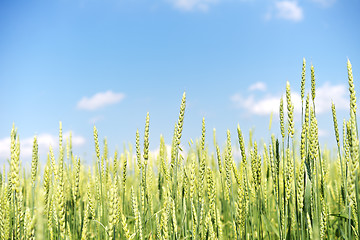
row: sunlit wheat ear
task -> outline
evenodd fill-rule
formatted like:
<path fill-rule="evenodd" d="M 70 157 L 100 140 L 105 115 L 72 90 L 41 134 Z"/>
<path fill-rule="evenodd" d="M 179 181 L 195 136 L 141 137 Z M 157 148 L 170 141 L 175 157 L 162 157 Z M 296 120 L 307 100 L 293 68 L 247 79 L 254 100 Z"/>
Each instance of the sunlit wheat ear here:
<path fill-rule="evenodd" d="M 202 132 L 200 145 L 202 151 L 203 150 L 205 149 L 205 130 L 206 132 L 205 123 L 205 119 L 203 116 L 202 123 Z"/>
<path fill-rule="evenodd" d="M 85 208 L 84 216 L 83 221 L 83 227 L 81 235 L 81 240 L 87 240 L 88 238 L 88 233 L 89 217 L 89 202 L 88 202 Z"/>
<path fill-rule="evenodd" d="M 205 152 L 202 152 L 200 159 L 200 163 L 198 175 L 199 176 L 198 180 L 199 179 L 200 186 L 203 186 L 204 184 L 205 175 L 206 163 L 206 157 Z M 199 196 L 199 200 L 201 203 L 204 193 L 203 189 L 198 189 Z"/>
<path fill-rule="evenodd" d="M 286 198 L 288 202 L 292 194 L 292 189 L 294 177 L 293 172 L 293 163 L 291 158 L 290 157 L 290 150 L 288 147 L 286 150 L 286 179 L 285 183 L 286 191 Z"/>
<path fill-rule="evenodd" d="M 116 186 L 114 185 L 110 188 L 109 211 L 109 218 L 108 231 L 108 235 L 110 240 L 114 239 L 114 228 L 117 223 L 117 215 L 118 211 L 117 209 L 118 205 L 117 202 L 118 200 L 116 190 Z"/>
<path fill-rule="evenodd" d="M 59 164 L 59 171 L 58 190 L 58 211 L 59 217 L 58 215 L 59 220 L 60 232 L 63 239 L 65 237 L 66 231 L 65 226 L 66 228 L 65 217 L 66 213 L 65 212 L 65 190 L 64 186 L 65 184 L 64 175 L 63 152 L 63 148 L 61 145 L 60 149 Z"/>
<path fill-rule="evenodd" d="M 286 98 L 287 104 L 288 122 L 288 133 L 290 137 L 293 137 L 294 133 L 294 116 L 293 118 L 294 112 L 294 107 L 291 100 L 291 93 L 290 86 L 289 82 L 287 82 L 286 89 Z"/>
<path fill-rule="evenodd" d="M 212 219 L 215 219 L 215 203 L 216 191 L 215 187 L 214 176 L 212 171 L 208 166 L 206 176 L 207 174 L 207 190 L 209 206 L 209 209 Z"/>
<path fill-rule="evenodd" d="M 220 149 L 218 145 L 216 145 L 216 153 L 218 165 L 218 168 L 221 175 L 223 167 L 222 165 L 221 156 Z"/>
<path fill-rule="evenodd" d="M 349 59 L 348 58 L 347 64 L 348 76 L 348 80 L 350 96 L 350 110 L 353 111 L 355 116 L 356 116 L 356 107 L 357 109 L 356 100 L 356 95 L 354 83 L 353 78 L 352 70 L 352 66 Z"/>
<path fill-rule="evenodd" d="M 307 229 L 308 235 L 310 240 L 314 239 L 313 238 L 313 232 L 312 223 L 310 219 L 309 213 L 308 212 L 306 216 L 308 228 Z"/>
<path fill-rule="evenodd" d="M 272 181 L 273 179 L 273 184 L 275 191 L 275 195 L 277 195 L 278 189 L 277 182 L 278 178 L 277 167 L 276 160 L 274 156 L 273 144 L 270 144 L 268 148 L 269 148 L 269 150 L 270 166 Z"/>
<path fill-rule="evenodd" d="M 339 135 L 338 124 L 336 114 L 335 104 L 332 101 L 331 109 L 332 107 L 332 112 L 333 120 L 335 135 L 338 148 L 340 149 L 340 142 Z"/>
<path fill-rule="evenodd" d="M 168 199 L 166 196 L 165 200 L 166 199 L 163 205 L 161 217 L 160 223 L 160 227 L 163 238 L 164 239 L 169 239 L 169 226 L 168 222 L 169 218 L 168 209 Z"/>
<path fill-rule="evenodd" d="M 314 67 L 311 63 L 311 92 L 312 102 L 315 103 L 316 92 L 315 88 L 316 90 L 316 86 L 315 75 Z"/>
<path fill-rule="evenodd" d="M 320 218 L 320 239 L 325 239 L 326 237 L 325 232 L 326 234 L 327 217 L 326 208 L 326 204 L 324 200 L 324 196 L 320 194 L 320 205 L 321 209 Z"/>
<path fill-rule="evenodd" d="M 255 191 L 256 192 L 259 188 L 260 187 L 259 183 L 258 179 L 259 181 L 258 173 L 259 175 L 258 168 L 258 152 L 257 143 L 255 140 L 254 144 L 254 148 L 250 150 L 251 164 L 251 171 L 253 180 L 253 184 Z"/>
<path fill-rule="evenodd" d="M 91 186 L 90 181 L 88 181 L 87 185 L 87 189 L 86 193 L 87 192 L 88 208 L 89 208 L 88 211 L 89 211 L 88 213 L 88 217 L 91 218 L 95 219 L 96 215 L 95 214 L 95 205 L 93 199 L 93 197 L 91 193 Z"/>
<path fill-rule="evenodd" d="M 20 184 L 19 173 L 20 155 L 20 151 L 19 136 L 18 138 L 16 131 L 14 123 L 11 132 L 11 162 L 10 166 L 11 178 L 12 191 L 16 193 L 20 191 Z"/>
<path fill-rule="evenodd" d="M 124 233 L 124 235 L 126 240 L 130 240 L 131 238 L 130 232 L 127 225 L 126 218 L 122 212 L 121 215 L 121 223 Z"/>
<path fill-rule="evenodd" d="M 357 210 L 356 195 L 355 186 L 358 173 L 359 165 L 359 141 L 357 137 L 356 128 L 356 122 L 355 118 L 354 113 L 355 112 L 351 111 L 350 126 L 350 131 L 348 135 L 350 135 L 349 144 L 350 142 L 350 153 L 349 174 L 350 174 L 348 182 L 348 192 L 349 200 L 350 200 L 349 204 L 352 209 L 354 221 L 357 223 L 357 214 L 358 208 Z M 357 224 L 356 227 L 357 229 Z"/>
<path fill-rule="evenodd" d="M 45 192 L 44 199 L 44 206 L 45 214 L 47 214 L 47 212 L 49 204 L 49 197 L 51 182 L 51 169 L 50 165 L 49 154 L 48 155 L 48 162 L 45 167 L 44 172 L 44 194 Z"/>
<path fill-rule="evenodd" d="M 220 211 L 221 210 L 217 209 L 217 216 L 216 223 L 217 227 L 218 239 L 222 239 L 223 237 L 223 224 L 222 224 L 220 216 L 221 216 Z"/>
<path fill-rule="evenodd" d="M 243 137 L 242 132 L 239 125 L 237 127 L 238 138 L 241 152 L 242 159 L 242 163 L 246 170 L 247 164 L 246 154 L 245 147 L 245 142 Z"/>
<path fill-rule="evenodd" d="M 245 225 L 246 212 L 245 208 L 245 198 L 244 189 L 241 183 L 239 186 L 238 184 L 238 189 L 237 191 L 238 195 L 236 205 L 236 213 L 237 225 L 240 227 L 241 231 L 241 233 L 244 229 Z"/>
<path fill-rule="evenodd" d="M 308 94 L 306 99 L 305 108 L 305 116 L 304 121 L 302 125 L 301 137 L 300 150 L 300 158 L 302 159 L 306 157 L 306 149 L 307 135 L 309 127 L 309 94 Z"/>
<path fill-rule="evenodd" d="M 35 239 L 35 217 L 36 215 L 31 216 L 31 212 L 29 208 L 27 208 L 25 212 L 24 227 L 24 234 L 25 238 L 31 240 Z"/>
<path fill-rule="evenodd" d="M 315 165 L 318 158 L 318 131 L 317 120 L 315 116 L 314 110 L 311 106 L 310 111 L 310 117 L 311 115 L 310 122 L 310 135 L 309 139 L 310 147 L 309 151 L 310 151 L 311 166 L 311 170 L 314 175 L 315 173 L 314 163 Z"/>
<path fill-rule="evenodd" d="M 304 204 L 305 184 L 304 180 L 305 178 L 305 158 L 304 156 L 301 160 L 300 169 L 299 168 L 299 173 L 297 176 L 298 180 L 297 185 L 297 199 L 300 213 L 301 212 L 303 211 Z"/>
<path fill-rule="evenodd" d="M 123 174 L 122 180 L 123 188 L 124 193 L 126 188 L 127 174 L 127 159 L 124 154 L 121 154 L 120 157 L 120 159 L 123 165 L 123 170 L 122 172 Z"/>
<path fill-rule="evenodd" d="M 186 94 L 184 91 L 182 98 L 180 109 L 179 117 L 177 126 L 177 143 L 179 146 L 180 142 L 180 139 L 182 135 L 183 126 L 185 110 L 186 106 Z"/>
<path fill-rule="evenodd" d="M 5 234 L 5 225 L 6 217 L 5 219 L 6 207 L 6 203 L 4 201 L 4 188 L 1 188 L 0 191 L 1 195 L 0 193 L 0 235 L 1 239 L 6 239 Z"/>
<path fill-rule="evenodd" d="M 118 152 L 119 151 L 115 150 L 113 164 L 113 176 L 116 177 L 118 176 L 119 160 L 118 157 Z"/>
<path fill-rule="evenodd" d="M 147 113 L 145 126 L 144 137 L 144 152 L 143 156 L 144 160 L 144 163 L 147 164 L 147 161 L 149 157 L 148 155 L 149 149 L 149 113 Z"/>
<path fill-rule="evenodd" d="M 94 124 L 93 131 L 94 138 L 95 148 L 96 155 L 98 162 L 100 159 L 100 150 L 98 136 L 98 132 L 96 127 Z"/>
<path fill-rule="evenodd" d="M 226 176 L 225 183 L 227 188 L 228 194 L 227 193 L 225 197 L 227 201 L 229 199 L 231 184 L 231 171 L 232 167 L 231 158 L 231 139 L 230 132 L 231 131 L 227 130 L 227 141 L 226 146 L 227 146 L 226 150 L 225 165 L 225 170 Z"/>
<path fill-rule="evenodd" d="M 143 166 L 141 158 L 140 141 L 140 138 L 139 131 L 137 128 L 136 135 L 136 142 L 135 147 L 136 145 L 136 155 L 137 163 L 139 171 L 143 170 L 142 169 L 142 164 Z"/>
<path fill-rule="evenodd" d="M 17 221 L 16 230 L 16 236 L 21 236 L 21 230 L 23 227 L 24 217 L 25 213 L 23 208 L 24 204 L 22 191 L 20 191 L 17 195 L 17 204 L 15 213 L 16 215 L 16 223 Z"/>
<path fill-rule="evenodd" d="M 162 174 L 168 182 L 169 180 L 170 182 L 170 178 L 167 165 L 166 162 L 166 148 L 165 141 L 162 135 L 160 138 L 160 148 L 159 152 L 160 158 L 160 169 Z"/>
<path fill-rule="evenodd" d="M 54 172 L 54 177 L 57 182 L 58 178 L 58 166 L 56 165 L 54 153 L 51 144 L 49 147 L 49 151 L 51 166 L 53 174 Z"/>
<path fill-rule="evenodd" d="M 285 137 L 285 131 L 284 116 L 284 104 L 283 97 L 281 97 L 280 102 L 280 108 L 279 112 L 280 116 L 280 127 L 281 133 L 283 140 Z"/>
<path fill-rule="evenodd" d="M 205 213 L 205 208 L 203 207 L 202 206 L 200 210 L 199 223 L 199 232 L 200 238 L 204 238 L 204 229 L 205 231 L 204 227 Z M 204 201 L 203 199 L 200 201 L 200 205 L 203 206 L 204 206 Z"/>
<path fill-rule="evenodd" d="M 75 177 L 74 182 L 73 195 L 75 203 L 77 203 L 77 201 L 79 198 L 79 192 L 80 176 L 80 169 L 81 165 L 80 162 L 80 158 L 78 158 L 77 162 L 76 160 Z"/>
<path fill-rule="evenodd" d="M 108 147 L 107 138 L 105 137 L 103 141 L 103 155 L 104 161 L 107 161 L 108 159 Z"/>
<path fill-rule="evenodd" d="M 12 221 L 10 217 L 11 213 L 11 207 L 10 205 L 11 199 L 8 195 L 12 193 L 12 187 L 10 186 L 8 186 L 3 189 L 3 195 L 0 196 L 2 199 L 1 198 L 2 206 L 1 208 L 3 212 L 2 218 L 3 217 L 2 227 L 3 227 L 2 231 L 0 233 L 0 237 L 1 235 L 2 239 L 8 239 L 11 229 L 11 221 Z M 8 178 L 11 179 L 11 177 Z"/>
<path fill-rule="evenodd" d="M 37 173 L 38 163 L 38 147 L 37 138 L 36 136 L 34 137 L 33 146 L 32 160 L 31 169 L 31 183 L 33 187 L 35 186 L 35 182 Z"/>
<path fill-rule="evenodd" d="M 305 92 L 305 87 L 306 71 L 306 61 L 304 57 L 303 59 L 302 71 L 301 78 L 301 99 L 303 100 Z"/>
<path fill-rule="evenodd" d="M 28 239 L 28 235 L 31 219 L 31 215 L 29 207 L 28 209 L 27 207 L 25 211 L 24 224 L 24 234 Z"/>
<path fill-rule="evenodd" d="M 211 216 L 210 213 L 208 213 L 206 218 L 205 225 L 208 226 L 208 234 L 210 239 L 214 239 L 215 240 L 217 239 L 214 231 L 213 225 L 211 220 Z"/>
<path fill-rule="evenodd" d="M 196 239 L 196 230 L 198 226 L 198 221 L 197 214 L 193 201 L 191 201 L 191 207 L 192 217 L 191 221 L 192 227 L 192 232 L 193 232 L 192 234 L 194 239 Z"/>
<path fill-rule="evenodd" d="M 140 213 L 138 207 L 138 201 L 134 191 L 133 187 L 131 187 L 131 200 L 133 211 L 135 218 L 135 228 L 139 235 L 139 239 L 141 240 L 143 239 L 142 230 L 142 223 Z"/>

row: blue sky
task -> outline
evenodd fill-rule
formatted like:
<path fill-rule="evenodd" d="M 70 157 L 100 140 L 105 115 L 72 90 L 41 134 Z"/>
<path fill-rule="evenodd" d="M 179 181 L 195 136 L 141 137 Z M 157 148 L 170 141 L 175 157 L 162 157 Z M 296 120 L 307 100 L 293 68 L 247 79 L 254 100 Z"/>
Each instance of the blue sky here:
<path fill-rule="evenodd" d="M 310 64 L 314 63 L 318 90 L 317 105 L 321 143 L 334 144 L 330 104 L 332 98 L 338 108 L 339 122 L 347 116 L 348 101 L 346 61 L 348 57 L 352 63 L 356 89 L 359 93 L 360 61 L 359 1 L 319 0 L 168 0 L 48 0 L 29 1 L 0 1 L 0 163 L 6 161 L 10 151 L 8 147 L 11 127 L 15 122 L 22 144 L 21 152 L 23 161 L 30 159 L 32 137 L 38 135 L 43 160 L 50 144 L 56 147 L 59 121 L 63 123 L 63 132 L 72 131 L 75 153 L 91 161 L 94 151 L 92 132 L 94 123 L 98 127 L 100 139 L 107 137 L 112 153 L 116 147 L 122 151 L 124 143 L 135 143 L 136 128 L 143 135 L 146 113 L 150 112 L 150 149 L 158 149 L 160 134 L 164 135 L 166 143 L 170 143 L 174 125 L 177 120 L 182 93 L 186 90 L 187 98 L 183 137 L 183 144 L 200 136 L 202 116 L 206 118 L 207 134 L 207 143 L 212 146 L 212 129 L 216 127 L 218 143 L 224 144 L 226 129 L 232 130 L 234 146 L 236 142 L 236 127 L 238 123 L 245 133 L 254 127 L 256 140 L 268 139 L 269 133 L 268 128 L 270 113 L 274 112 L 272 132 L 278 135 L 278 110 L 280 96 L 284 94 L 286 81 L 290 82 L 294 95 L 295 108 L 299 110 L 300 77 L 303 57 L 307 59 L 307 90 L 310 86 Z M 294 126 L 300 128 L 298 119 Z"/>

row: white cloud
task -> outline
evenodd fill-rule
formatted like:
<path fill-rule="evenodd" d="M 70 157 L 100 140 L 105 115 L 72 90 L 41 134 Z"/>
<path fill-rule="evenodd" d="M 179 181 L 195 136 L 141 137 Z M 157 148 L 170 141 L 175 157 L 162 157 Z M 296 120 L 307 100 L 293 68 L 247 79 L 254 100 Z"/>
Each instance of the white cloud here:
<path fill-rule="evenodd" d="M 268 115 L 272 113 L 279 114 L 280 100 L 281 96 L 266 95 L 260 99 L 255 99 L 255 95 L 251 95 L 247 97 L 243 97 L 241 94 L 236 94 L 231 97 L 231 101 L 237 106 L 246 110 L 250 113 L 256 115 L 262 115 L 260 116 Z M 301 112 L 301 96 L 297 93 L 292 93 L 291 96 L 292 102 L 294 105 L 294 110 L 296 113 Z M 284 108 L 286 108 L 286 102 L 284 97 Z"/>
<path fill-rule="evenodd" d="M 326 82 L 323 86 L 319 87 L 316 91 L 315 100 L 316 113 L 321 113 L 332 110 L 331 109 L 331 101 L 333 101 L 336 107 L 336 109 L 348 109 L 349 105 L 349 101 L 347 97 L 347 89 L 345 85 L 331 85 L 330 83 Z"/>
<path fill-rule="evenodd" d="M 209 10 L 210 6 L 215 4 L 219 1 L 217 0 L 170 0 L 174 7 L 183 11 L 192 11 L 196 10 L 205 12 Z"/>
<path fill-rule="evenodd" d="M 251 91 L 259 90 L 260 91 L 266 91 L 267 87 L 265 83 L 261 82 L 257 82 L 252 85 L 247 88 Z"/>
<path fill-rule="evenodd" d="M 253 94 L 248 96 L 244 96 L 241 94 L 237 93 L 230 98 L 233 103 L 238 107 L 243 109 L 247 111 L 248 113 L 256 115 L 268 115 L 272 113 L 277 114 L 279 113 L 280 100 L 281 96 L 265 95 L 260 98 L 256 98 Z M 326 112 L 331 111 L 331 101 L 333 101 L 337 109 L 348 109 L 348 100 L 346 96 L 347 92 L 345 85 L 332 85 L 327 82 L 325 84 L 317 88 L 315 101 L 316 107 L 316 113 L 319 114 Z M 291 95 L 291 99 L 294 106 L 295 115 L 301 113 L 301 97 L 299 93 L 292 91 Z M 286 109 L 286 100 L 284 94 L 284 109 Z"/>
<path fill-rule="evenodd" d="M 58 136 L 46 133 L 38 134 L 37 138 L 39 150 L 39 154 L 43 154 L 48 152 L 50 144 L 56 151 L 58 144 Z M 30 137 L 22 139 L 20 135 L 20 153 L 21 159 L 30 159 L 32 155 L 33 142 L 34 138 Z M 0 159 L 10 159 L 10 137 L 6 138 L 0 139 Z M 85 143 L 85 138 L 79 135 L 72 133 L 72 145 L 76 147 L 81 146 Z M 66 142 L 66 138 L 68 138 L 71 132 L 64 132 L 63 137 L 65 145 Z"/>
<path fill-rule="evenodd" d="M 105 92 L 96 93 L 96 94 L 89 98 L 88 97 L 84 97 L 78 102 L 77 106 L 79 109 L 90 110 L 95 110 L 103 107 L 109 105 L 117 103 L 124 99 L 125 95 L 122 93 L 115 93 L 111 91 L 107 91 Z"/>
<path fill-rule="evenodd" d="M 296 1 L 279 1 L 275 3 L 276 15 L 277 18 L 294 21 L 297 22 L 302 20 L 303 18 L 303 10 L 298 4 Z"/>

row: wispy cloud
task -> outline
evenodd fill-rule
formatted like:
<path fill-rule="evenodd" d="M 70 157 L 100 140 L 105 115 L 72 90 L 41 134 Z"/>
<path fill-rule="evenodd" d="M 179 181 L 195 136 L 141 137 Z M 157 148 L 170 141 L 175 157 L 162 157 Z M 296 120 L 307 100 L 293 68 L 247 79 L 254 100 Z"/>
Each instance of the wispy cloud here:
<path fill-rule="evenodd" d="M 210 7 L 218 2 L 218 0 L 170 0 L 174 7 L 182 11 L 201 11 L 205 12 L 209 10 Z"/>
<path fill-rule="evenodd" d="M 281 96 L 279 95 L 264 95 L 257 99 L 254 94 L 246 95 L 239 93 L 232 95 L 230 100 L 234 103 L 236 107 L 246 110 L 247 113 L 255 115 L 268 115 L 272 113 L 279 113 L 280 100 Z M 316 113 L 321 114 L 327 112 L 331 110 L 331 100 L 335 103 L 337 109 L 347 109 L 349 104 L 348 103 L 346 87 L 345 85 L 332 85 L 328 82 L 323 85 L 317 88 L 316 93 L 315 103 L 316 107 Z M 294 105 L 294 110 L 296 114 L 301 113 L 301 98 L 299 92 L 292 92 L 291 96 L 292 102 Z M 284 105 L 286 109 L 286 102 L 284 96 Z"/>
<path fill-rule="evenodd" d="M 274 17 L 281 19 L 297 22 L 301 21 L 304 17 L 303 15 L 303 11 L 302 7 L 299 6 L 297 1 L 295 1 L 291 0 L 291 1 L 286 0 L 284 1 L 276 1 L 274 4 L 273 8 L 266 14 L 265 19 L 268 20 L 272 19 Z"/>
<path fill-rule="evenodd" d="M 109 105 L 117 103 L 124 99 L 125 95 L 122 93 L 115 93 L 111 91 L 107 91 L 105 92 L 96 93 L 96 94 L 89 98 L 88 97 L 84 97 L 77 103 L 77 107 L 80 109 L 89 110 L 95 110 L 106 106 Z"/>
<path fill-rule="evenodd" d="M 53 135 L 48 133 L 43 133 L 38 135 L 37 134 L 37 138 L 39 149 L 39 153 L 42 154 L 46 153 L 49 149 L 50 144 L 54 149 L 57 149 L 58 143 L 58 136 Z M 34 137 L 23 138 L 25 139 L 20 138 L 20 155 L 22 159 L 28 160 L 31 158 L 32 154 L 33 143 Z M 10 137 L 6 138 L 0 139 L 0 159 L 10 159 Z M 72 146 L 76 147 L 84 145 L 85 142 L 85 138 L 79 135 L 72 133 Z M 64 139 L 68 138 L 71 132 L 65 132 L 63 135 Z"/>
<path fill-rule="evenodd" d="M 266 91 L 267 87 L 265 83 L 263 82 L 257 82 L 249 86 L 248 90 L 251 91 L 256 91 L 254 90 L 262 91 Z"/>

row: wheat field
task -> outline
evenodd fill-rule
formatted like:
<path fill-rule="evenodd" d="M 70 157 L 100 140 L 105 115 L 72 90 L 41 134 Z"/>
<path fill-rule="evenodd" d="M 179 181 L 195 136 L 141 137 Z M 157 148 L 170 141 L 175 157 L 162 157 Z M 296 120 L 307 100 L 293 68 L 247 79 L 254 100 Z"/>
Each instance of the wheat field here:
<path fill-rule="evenodd" d="M 335 105 L 331 104 L 337 153 L 332 155 L 328 149 L 320 147 L 315 105 L 316 100 L 315 71 L 311 65 L 311 91 L 305 94 L 305 83 L 306 63 L 304 59 L 301 80 L 302 113 L 301 118 L 300 139 L 294 138 L 294 106 L 291 99 L 290 83 L 287 82 L 285 99 L 279 99 L 280 138 L 276 138 L 274 134 L 262 144 L 252 139 L 246 144 L 242 129 L 238 125 L 236 133 L 227 132 L 226 146 L 220 147 L 214 130 L 212 143 L 205 143 L 205 118 L 202 125 L 202 136 L 196 143 L 191 142 L 188 150 L 183 152 L 181 141 L 186 104 L 185 92 L 181 100 L 179 118 L 175 125 L 170 152 L 166 148 L 164 138 L 160 136 L 159 153 L 155 155 L 149 152 L 150 117 L 148 112 L 145 122 L 145 131 L 141 139 L 137 130 L 134 149 L 130 146 L 122 152 L 116 152 L 110 156 L 106 139 L 100 140 L 98 129 L 94 125 L 94 164 L 87 164 L 72 151 L 71 135 L 65 142 L 62 135 L 62 124 L 59 125 L 59 152 L 55 151 L 50 147 L 45 165 L 40 167 L 37 138 L 34 137 L 31 169 L 24 169 L 20 163 L 20 143 L 16 127 L 11 128 L 10 167 L 4 168 L 0 176 L 0 239 L 138 239 L 193 239 L 359 239 L 360 220 L 359 203 L 359 141 L 356 114 L 357 105 L 351 63 L 347 62 L 350 105 L 349 118 L 338 124 Z M 234 158 L 231 134 L 238 137 L 241 156 L 238 162 Z M 211 144 L 216 151 L 210 152 L 206 146 Z"/>

